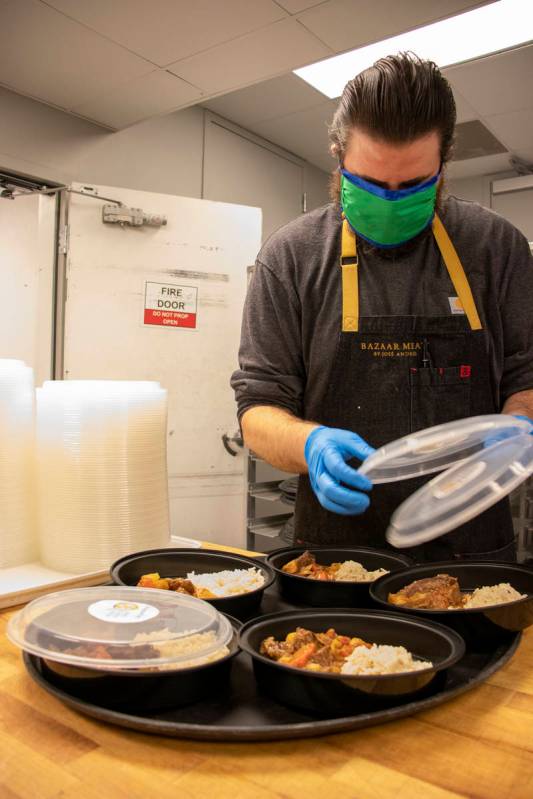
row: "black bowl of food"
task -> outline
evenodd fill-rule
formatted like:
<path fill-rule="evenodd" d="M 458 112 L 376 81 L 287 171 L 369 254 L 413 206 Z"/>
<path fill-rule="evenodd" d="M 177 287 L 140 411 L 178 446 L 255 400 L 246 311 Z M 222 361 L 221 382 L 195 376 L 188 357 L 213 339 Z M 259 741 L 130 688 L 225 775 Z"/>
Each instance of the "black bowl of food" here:
<path fill-rule="evenodd" d="M 113 672 L 81 668 L 46 658 L 39 658 L 42 671 L 50 683 L 69 692 L 84 700 L 115 709 L 133 708 L 137 711 L 152 711 L 186 706 L 202 700 L 228 689 L 230 674 L 233 660 L 240 650 L 238 644 L 238 633 L 242 623 L 238 620 L 228 616 L 234 631 L 225 653 L 216 659 L 185 668 L 158 671 L 142 670 Z M 25 659 L 32 656 L 24 653 Z"/>
<path fill-rule="evenodd" d="M 144 551 L 128 555 L 116 561 L 111 568 L 111 577 L 115 584 L 177 591 L 205 600 L 222 612 L 245 620 L 259 611 L 265 589 L 274 582 L 275 574 L 271 568 L 258 560 L 240 555 L 219 551 L 182 548 L 171 548 Z"/>
<path fill-rule="evenodd" d="M 296 604 L 302 604 L 317 607 L 372 607 L 368 587 L 383 574 L 396 571 L 412 565 L 413 561 L 405 556 L 391 551 L 379 550 L 363 547 L 314 547 L 310 550 L 302 546 L 275 550 L 268 555 L 266 560 L 276 573 L 281 592 L 286 599 Z"/>
<path fill-rule="evenodd" d="M 373 600 L 384 608 L 393 609 L 420 618 L 427 618 L 451 626 L 467 639 L 490 645 L 495 636 L 520 631 L 533 624 L 533 570 L 527 567 L 506 562 L 476 561 L 452 561 L 414 566 L 382 577 L 371 586 L 370 593 Z"/>
<path fill-rule="evenodd" d="M 238 634 L 241 623 L 221 613 L 204 601 L 187 596 L 133 587 L 102 586 L 93 588 L 71 589 L 39 597 L 10 618 L 6 632 L 10 640 L 24 651 L 25 655 L 37 657 L 43 672 L 54 685 L 74 692 L 78 697 L 110 707 L 134 707 L 140 710 L 182 706 L 193 703 L 225 687 L 233 660 L 239 651 Z"/>
<path fill-rule="evenodd" d="M 255 676 L 260 690 L 285 705 L 293 706 L 317 716 L 345 715 L 354 712 L 363 712 L 373 707 L 390 705 L 430 691 L 445 678 L 445 671 L 463 656 L 465 648 L 462 638 L 455 632 L 444 626 L 394 613 L 374 610 L 328 609 L 289 611 L 267 615 L 244 624 L 239 635 L 239 646 L 252 657 Z"/>

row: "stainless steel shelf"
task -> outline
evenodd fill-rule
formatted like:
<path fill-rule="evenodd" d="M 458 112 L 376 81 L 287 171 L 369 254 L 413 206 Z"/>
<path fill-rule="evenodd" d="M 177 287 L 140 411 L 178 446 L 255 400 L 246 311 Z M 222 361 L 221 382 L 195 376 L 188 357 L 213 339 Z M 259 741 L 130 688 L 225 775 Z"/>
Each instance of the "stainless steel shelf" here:
<path fill-rule="evenodd" d="M 258 482 L 249 484 L 248 491 L 251 497 L 268 501 L 278 501 L 282 498 L 282 493 L 278 486 L 280 481 L 276 480 L 274 481 Z"/>
<path fill-rule="evenodd" d="M 274 537 L 278 536 L 285 523 L 291 518 L 292 514 L 275 514 L 277 515 L 262 517 L 248 522 L 248 531 L 253 535 L 261 535 L 274 538 Z"/>

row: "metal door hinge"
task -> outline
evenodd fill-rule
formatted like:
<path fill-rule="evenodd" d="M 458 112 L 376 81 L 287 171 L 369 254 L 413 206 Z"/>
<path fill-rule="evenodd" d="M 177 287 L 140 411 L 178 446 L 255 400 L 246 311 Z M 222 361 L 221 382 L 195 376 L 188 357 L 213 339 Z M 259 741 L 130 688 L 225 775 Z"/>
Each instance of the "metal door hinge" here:
<path fill-rule="evenodd" d="M 69 225 L 64 225 L 60 227 L 58 239 L 58 249 L 60 254 L 67 254 L 69 246 Z"/>
<path fill-rule="evenodd" d="M 305 213 L 307 212 L 307 192 L 303 192 L 302 195 L 302 212 Z"/>

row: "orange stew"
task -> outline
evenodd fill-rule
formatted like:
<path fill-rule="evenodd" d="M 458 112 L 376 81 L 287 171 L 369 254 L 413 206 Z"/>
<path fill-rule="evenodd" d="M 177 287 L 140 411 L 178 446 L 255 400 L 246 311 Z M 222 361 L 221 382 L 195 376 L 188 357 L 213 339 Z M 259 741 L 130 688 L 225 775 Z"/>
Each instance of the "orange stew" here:
<path fill-rule="evenodd" d="M 363 646 L 370 648 L 371 644 L 359 638 L 340 635 L 332 628 L 323 633 L 315 632 L 299 627 L 294 632 L 290 632 L 282 642 L 271 636 L 263 640 L 260 647 L 260 653 L 277 662 L 286 665 L 311 671 L 329 673 L 340 673 L 346 659 L 356 647 Z"/>
<path fill-rule="evenodd" d="M 217 596 L 205 588 L 196 586 L 189 580 L 185 578 L 163 578 L 157 573 L 152 573 L 142 576 L 137 584 L 138 587 L 162 589 L 163 590 L 169 590 L 190 595 L 202 599 L 211 599 Z"/>
<path fill-rule="evenodd" d="M 286 573 L 307 578 L 325 581 L 334 581 L 336 578 L 336 573 L 342 564 L 340 563 L 333 563 L 329 565 L 322 565 L 317 563 L 314 555 L 310 551 L 305 551 L 299 557 L 288 562 L 281 569 Z"/>

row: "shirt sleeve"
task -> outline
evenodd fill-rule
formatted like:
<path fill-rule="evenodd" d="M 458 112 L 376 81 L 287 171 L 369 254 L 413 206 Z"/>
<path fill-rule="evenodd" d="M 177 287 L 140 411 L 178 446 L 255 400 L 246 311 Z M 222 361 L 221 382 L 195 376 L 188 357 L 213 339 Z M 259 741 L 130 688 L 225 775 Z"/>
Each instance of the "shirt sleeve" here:
<path fill-rule="evenodd" d="M 236 396 L 239 420 L 249 408 L 259 405 L 267 405 L 280 407 L 297 416 L 301 416 L 305 374 L 302 358 L 301 339 L 301 314 L 299 298 L 293 286 L 282 280 L 264 263 L 257 261 L 249 287 L 244 308 L 239 355 L 239 369 L 232 375 L 231 384 Z"/>
<path fill-rule="evenodd" d="M 533 259 L 528 242 L 518 230 L 514 229 L 514 235 L 510 244 L 507 268 L 502 287 L 500 305 L 503 339 L 503 368 L 501 384 L 501 397 L 503 401 L 519 391 L 533 389 Z"/>

